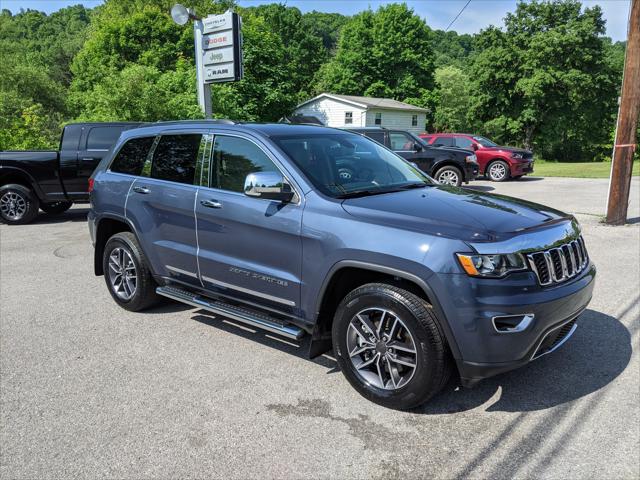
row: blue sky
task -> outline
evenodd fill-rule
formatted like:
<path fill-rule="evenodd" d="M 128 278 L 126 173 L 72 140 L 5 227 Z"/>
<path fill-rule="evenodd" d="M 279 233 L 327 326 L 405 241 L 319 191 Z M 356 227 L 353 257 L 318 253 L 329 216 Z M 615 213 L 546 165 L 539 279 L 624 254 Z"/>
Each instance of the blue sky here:
<path fill-rule="evenodd" d="M 473 0 L 450 29 L 462 33 L 474 33 L 490 25 L 502 26 L 502 20 L 506 13 L 515 9 L 516 0 Z M 410 1 L 405 1 L 419 15 L 423 17 L 433 29 L 444 29 L 464 6 L 467 0 L 430 0 Z M 280 0 L 290 6 L 295 6 L 304 12 L 314 10 L 339 13 L 350 15 L 370 7 L 374 9 L 387 2 L 380 0 L 288 0 Z M 626 40 L 627 24 L 630 0 L 582 0 L 583 5 L 590 7 L 597 4 L 602 8 L 607 24 L 607 35 L 616 40 Z M 22 8 L 28 8 L 40 10 L 50 13 L 66 6 L 81 3 L 88 7 L 99 5 L 104 0 L 0 0 L 0 8 L 6 8 L 15 13 Z M 261 0 L 241 0 L 237 3 L 243 6 L 252 6 L 273 2 Z M 188 6 L 188 0 L 181 1 Z"/>

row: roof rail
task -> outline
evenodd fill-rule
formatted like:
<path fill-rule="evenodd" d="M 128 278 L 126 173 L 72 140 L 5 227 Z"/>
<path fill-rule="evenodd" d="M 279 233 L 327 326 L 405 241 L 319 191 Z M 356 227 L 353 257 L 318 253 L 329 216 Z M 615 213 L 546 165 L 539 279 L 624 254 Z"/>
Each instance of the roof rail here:
<path fill-rule="evenodd" d="M 206 123 L 223 124 L 234 124 L 238 123 L 229 119 L 202 119 L 200 120 L 184 120 L 162 121 L 158 121 L 153 123 L 156 124 L 171 125 L 196 124 Z"/>

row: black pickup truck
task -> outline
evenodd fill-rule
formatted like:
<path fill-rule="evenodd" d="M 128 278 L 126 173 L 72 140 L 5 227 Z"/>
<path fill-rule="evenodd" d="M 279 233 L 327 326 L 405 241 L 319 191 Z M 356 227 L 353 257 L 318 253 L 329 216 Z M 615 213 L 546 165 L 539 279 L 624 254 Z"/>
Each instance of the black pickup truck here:
<path fill-rule="evenodd" d="M 138 126 L 141 123 L 125 122 L 115 123 L 76 123 L 65 126 L 62 132 L 59 151 L 0 151 L 0 216 L 6 224 L 24 224 L 33 220 L 40 209 L 49 214 L 57 214 L 66 211 L 75 202 L 89 201 L 88 180 L 95 168 L 119 137 L 122 131 Z"/>

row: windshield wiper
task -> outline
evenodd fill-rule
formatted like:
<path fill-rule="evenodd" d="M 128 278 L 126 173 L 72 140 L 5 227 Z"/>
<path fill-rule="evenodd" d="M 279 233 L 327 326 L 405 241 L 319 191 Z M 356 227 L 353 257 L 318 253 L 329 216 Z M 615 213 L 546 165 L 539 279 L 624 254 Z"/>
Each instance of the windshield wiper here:
<path fill-rule="evenodd" d="M 425 183 L 416 183 L 418 182 L 401 185 L 399 185 L 387 188 L 382 188 L 358 190 L 343 193 L 336 197 L 340 199 L 354 198 L 372 195 L 391 193 L 397 192 L 409 189 L 418 188 L 422 188 L 429 185 Z"/>

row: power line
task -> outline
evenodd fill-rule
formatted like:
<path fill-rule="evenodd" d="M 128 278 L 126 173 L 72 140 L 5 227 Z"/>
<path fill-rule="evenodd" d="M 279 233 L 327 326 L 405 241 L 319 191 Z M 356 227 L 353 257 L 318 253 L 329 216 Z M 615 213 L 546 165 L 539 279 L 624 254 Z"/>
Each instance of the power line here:
<path fill-rule="evenodd" d="M 445 30 L 446 33 L 453 24 L 459 17 L 470 3 L 471 1 L 472 0 L 468 0 L 466 4 L 464 5 L 460 11 L 450 23 Z"/>

